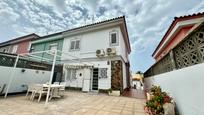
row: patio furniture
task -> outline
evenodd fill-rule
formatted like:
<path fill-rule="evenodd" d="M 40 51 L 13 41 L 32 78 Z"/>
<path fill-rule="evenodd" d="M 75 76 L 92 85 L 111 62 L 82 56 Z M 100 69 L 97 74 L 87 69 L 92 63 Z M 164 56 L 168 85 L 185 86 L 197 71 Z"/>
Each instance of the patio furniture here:
<path fill-rule="evenodd" d="M 59 89 L 62 87 L 64 87 L 64 85 L 51 84 L 50 87 L 51 88 L 50 91 L 50 96 L 49 100 L 50 100 L 54 97 L 59 97 L 57 98 L 61 97 L 59 93 Z M 45 88 L 49 88 L 49 84 L 43 84 L 44 89 Z"/>
<path fill-rule="evenodd" d="M 30 100 L 31 99 L 32 99 L 34 94 L 36 90 L 35 89 L 35 85 L 37 84 L 29 84 L 28 87 L 26 95 L 26 98 L 30 92 L 31 94 Z"/>
<path fill-rule="evenodd" d="M 66 82 L 62 82 L 59 84 L 63 86 L 59 88 L 59 94 L 60 96 L 64 96 L 65 90 Z"/>
<path fill-rule="evenodd" d="M 40 102 L 42 95 L 47 95 L 47 90 L 48 92 L 47 88 L 44 88 L 43 85 L 36 85 L 35 87 L 34 96 L 33 94 L 33 99 L 31 100 L 34 100 L 34 98 L 36 95 L 37 93 L 39 95 L 38 100 L 38 102 Z"/>

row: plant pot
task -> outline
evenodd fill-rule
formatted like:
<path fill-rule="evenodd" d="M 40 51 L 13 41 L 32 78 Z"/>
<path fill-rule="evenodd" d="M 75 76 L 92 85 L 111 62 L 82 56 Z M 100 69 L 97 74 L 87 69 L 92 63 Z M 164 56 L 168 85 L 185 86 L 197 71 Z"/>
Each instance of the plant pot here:
<path fill-rule="evenodd" d="M 175 115 L 175 112 L 174 107 L 175 109 L 174 105 L 175 104 L 170 103 L 166 103 L 163 105 L 164 111 L 164 115 Z"/>
<path fill-rule="evenodd" d="M 155 96 L 147 92 L 146 95 L 148 101 L 152 99 L 152 98 Z"/>
<path fill-rule="evenodd" d="M 110 91 L 108 92 L 110 96 L 120 96 L 120 91 L 118 90 L 112 90 L 114 91 Z"/>

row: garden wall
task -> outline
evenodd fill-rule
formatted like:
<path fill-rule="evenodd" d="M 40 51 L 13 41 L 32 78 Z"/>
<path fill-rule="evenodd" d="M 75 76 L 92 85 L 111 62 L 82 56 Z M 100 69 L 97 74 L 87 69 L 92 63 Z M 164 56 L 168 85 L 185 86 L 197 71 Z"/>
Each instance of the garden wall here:
<path fill-rule="evenodd" d="M 16 68 L 16 70 L 14 74 L 14 78 L 11 84 L 9 91 L 9 93 L 23 92 L 23 91 L 27 90 L 27 85 L 31 83 L 38 83 L 40 84 L 48 82 L 50 77 L 51 72 L 49 71 L 38 70 L 30 69 L 23 69 L 26 71 L 22 72 L 22 68 Z M 7 87 L 7 85 L 11 76 L 10 77 L 12 70 L 13 72 L 13 67 L 10 67 L 0 66 L 0 93 L 5 83 Z M 5 87 L 3 93 L 5 93 L 6 89 Z"/>
<path fill-rule="evenodd" d="M 157 75 L 150 77 L 145 78 L 145 87 L 149 89 L 151 86 L 152 85 L 157 85 L 161 86 L 162 90 L 163 90 L 169 93 L 175 100 L 180 114 L 183 115 L 204 115 L 204 97 L 203 99 L 204 93 L 204 63 L 200 64 L 199 64 L 181 69 Z"/>

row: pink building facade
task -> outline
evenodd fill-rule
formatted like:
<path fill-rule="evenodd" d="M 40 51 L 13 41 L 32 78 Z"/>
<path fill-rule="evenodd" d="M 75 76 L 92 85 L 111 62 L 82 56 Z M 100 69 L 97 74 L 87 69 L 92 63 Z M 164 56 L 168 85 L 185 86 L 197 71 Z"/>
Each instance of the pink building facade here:
<path fill-rule="evenodd" d="M 24 53 L 28 53 L 30 48 L 30 42 L 35 39 L 39 38 L 39 36 L 38 35 L 33 33 L 34 34 L 31 34 L 24 36 L 13 39 L 2 43 L 0 43 L 0 52 L 6 53 L 19 54 Z"/>
<path fill-rule="evenodd" d="M 176 17 L 170 26 L 160 42 L 152 55 L 156 61 L 158 61 L 164 56 L 172 50 L 170 49 L 172 49 L 185 38 L 186 34 L 187 35 L 197 27 L 204 19 L 204 13 L 197 13 L 199 14 L 187 15 L 189 16 Z"/>

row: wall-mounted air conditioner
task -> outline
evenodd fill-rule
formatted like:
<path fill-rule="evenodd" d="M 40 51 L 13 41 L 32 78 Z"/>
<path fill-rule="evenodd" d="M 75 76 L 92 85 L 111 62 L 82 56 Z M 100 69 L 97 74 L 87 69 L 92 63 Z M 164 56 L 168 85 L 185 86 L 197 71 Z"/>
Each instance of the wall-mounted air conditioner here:
<path fill-rule="evenodd" d="M 116 55 L 116 48 L 107 48 L 106 51 L 107 55 L 110 55 L 108 56 L 112 55 Z"/>
<path fill-rule="evenodd" d="M 100 49 L 101 50 L 96 50 L 96 55 L 97 57 L 101 57 L 105 56 L 105 52 L 102 48 L 102 50 Z"/>

